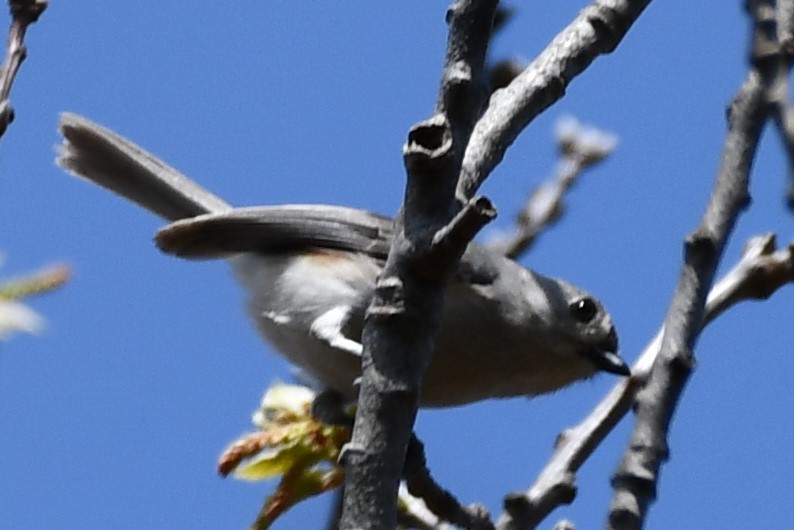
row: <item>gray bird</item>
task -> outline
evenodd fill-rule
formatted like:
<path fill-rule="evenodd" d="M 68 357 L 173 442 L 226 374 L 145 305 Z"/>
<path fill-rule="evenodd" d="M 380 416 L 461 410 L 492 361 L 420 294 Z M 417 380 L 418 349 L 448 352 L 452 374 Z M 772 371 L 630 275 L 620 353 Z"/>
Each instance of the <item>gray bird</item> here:
<path fill-rule="evenodd" d="M 359 375 L 363 318 L 373 292 L 376 277 L 385 262 L 392 235 L 392 219 L 364 211 L 328 205 L 295 205 L 234 208 L 130 141 L 82 117 L 68 113 L 61 116 L 60 129 L 64 137 L 57 162 L 64 169 L 112 191 L 173 223 L 158 231 L 155 242 L 164 252 L 187 258 L 226 258 L 248 296 L 248 308 L 259 331 L 284 357 L 327 388 L 353 398 L 354 382 Z M 473 242 L 467 249 L 448 289 L 434 354 L 421 390 L 422 407 L 454 406 L 496 397 L 532 396 L 551 392 L 593 375 L 600 370 L 628 376 L 629 368 L 617 353 L 618 339 L 611 318 L 598 300 L 569 283 L 538 274 Z"/>

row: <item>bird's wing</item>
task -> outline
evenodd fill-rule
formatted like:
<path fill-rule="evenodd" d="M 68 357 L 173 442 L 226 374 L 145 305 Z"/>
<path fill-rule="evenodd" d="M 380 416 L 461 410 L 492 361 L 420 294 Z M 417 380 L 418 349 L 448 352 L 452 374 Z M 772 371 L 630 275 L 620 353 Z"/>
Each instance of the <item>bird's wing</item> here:
<path fill-rule="evenodd" d="M 292 251 L 312 248 L 331 249 L 363 253 L 381 262 L 386 260 L 393 235 L 393 219 L 355 208 L 317 204 L 244 207 L 177 221 L 159 230 L 155 238 L 158 247 L 166 253 L 189 259 L 223 258 L 235 253 Z M 486 285 L 495 282 L 499 274 L 498 261 L 507 259 L 475 243 L 470 243 L 452 280 L 462 285 Z"/>
<path fill-rule="evenodd" d="M 272 252 L 313 248 L 322 248 L 360 252 L 384 261 L 389 251 L 392 235 L 392 219 L 362 210 L 331 205 L 284 205 L 235 208 L 222 212 L 203 215 L 175 222 L 159 230 L 155 238 L 157 245 L 164 252 L 186 258 L 201 259 L 222 257 L 241 252 Z"/>

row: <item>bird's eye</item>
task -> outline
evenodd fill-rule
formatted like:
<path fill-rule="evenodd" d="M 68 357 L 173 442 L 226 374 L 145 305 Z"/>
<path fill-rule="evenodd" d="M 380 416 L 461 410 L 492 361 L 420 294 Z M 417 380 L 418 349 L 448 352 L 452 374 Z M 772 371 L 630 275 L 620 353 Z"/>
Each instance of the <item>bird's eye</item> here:
<path fill-rule="evenodd" d="M 586 297 L 573 302 L 569 307 L 571 316 L 580 323 L 589 323 L 594 317 L 598 310 L 596 303 L 592 298 Z"/>

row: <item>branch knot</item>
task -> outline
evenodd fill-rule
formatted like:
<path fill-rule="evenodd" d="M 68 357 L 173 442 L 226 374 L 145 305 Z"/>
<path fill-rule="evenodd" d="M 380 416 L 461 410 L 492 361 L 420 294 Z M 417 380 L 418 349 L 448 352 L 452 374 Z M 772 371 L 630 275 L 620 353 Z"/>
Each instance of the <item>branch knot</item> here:
<path fill-rule="evenodd" d="M 424 174 L 434 172 L 442 167 L 448 157 L 452 155 L 453 140 L 449 124 L 444 114 L 437 114 L 429 119 L 415 125 L 410 129 L 407 142 L 402 150 L 406 166 L 409 172 Z"/>

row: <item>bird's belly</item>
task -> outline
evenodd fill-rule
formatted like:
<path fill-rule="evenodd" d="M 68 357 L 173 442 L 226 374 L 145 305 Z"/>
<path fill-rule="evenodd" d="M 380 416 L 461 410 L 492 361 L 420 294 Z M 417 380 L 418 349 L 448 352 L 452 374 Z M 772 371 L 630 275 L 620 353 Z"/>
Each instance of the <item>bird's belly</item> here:
<path fill-rule="evenodd" d="M 282 356 L 325 387 L 331 387 L 348 396 L 353 396 L 353 383 L 360 374 L 360 357 L 349 352 L 333 348 L 310 332 L 313 322 L 327 311 L 339 307 L 349 307 L 353 326 L 360 328 L 363 311 L 362 292 L 365 297 L 372 291 L 378 268 L 365 256 L 332 251 L 263 255 L 240 255 L 230 259 L 237 279 L 246 289 L 248 296 L 248 309 L 259 332 Z M 356 341 L 360 340 L 358 336 L 350 336 Z"/>
<path fill-rule="evenodd" d="M 288 323 L 276 323 L 269 318 L 264 317 L 260 314 L 253 315 L 258 330 L 265 339 L 287 360 L 319 384 L 323 388 L 332 388 L 351 398 L 354 396 L 354 383 L 360 374 L 360 358 L 347 352 L 330 347 L 325 343 L 307 334 L 305 327 L 292 325 Z"/>

